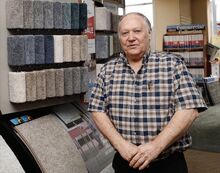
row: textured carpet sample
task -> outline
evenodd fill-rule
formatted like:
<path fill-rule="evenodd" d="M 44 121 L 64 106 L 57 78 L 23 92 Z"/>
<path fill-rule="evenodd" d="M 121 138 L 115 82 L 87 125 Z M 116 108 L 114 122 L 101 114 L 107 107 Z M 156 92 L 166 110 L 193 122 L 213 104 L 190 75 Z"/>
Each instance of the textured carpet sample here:
<path fill-rule="evenodd" d="M 39 162 L 44 172 L 51 173 L 72 173 L 70 172 L 79 173 L 87 173 L 86 167 L 84 162 L 81 156 L 68 133 L 66 131 L 58 118 L 52 115 L 47 115 L 26 123 L 16 126 L 15 129 L 19 135 L 23 140 L 34 155 L 34 156 Z"/>
<path fill-rule="evenodd" d="M 108 58 L 110 53 L 109 50 L 110 52 L 109 47 L 109 36 L 107 35 L 96 35 L 96 46 L 95 44 L 96 50 L 96 58 L 99 59 L 103 59 Z"/>
<path fill-rule="evenodd" d="M 207 88 L 211 97 L 212 101 L 213 101 L 214 105 L 220 103 L 220 85 L 219 81 L 215 81 L 217 82 L 207 83 Z"/>
<path fill-rule="evenodd" d="M 80 67 L 81 71 L 80 72 L 81 78 L 80 82 L 81 80 L 81 92 L 87 92 L 88 90 L 88 85 L 89 81 L 88 74 L 88 67 L 86 66 L 84 67 Z"/>
<path fill-rule="evenodd" d="M 73 93 L 73 72 L 71 67 L 69 68 L 64 68 L 64 95 L 72 95 Z"/>
<path fill-rule="evenodd" d="M 45 69 L 46 75 L 46 94 L 48 98 L 53 97 L 57 96 L 56 95 L 55 80 L 55 69 L 47 69 L 46 71 Z"/>
<path fill-rule="evenodd" d="M 54 27 L 54 23 L 53 20 L 54 22 L 53 15 L 53 2 L 45 1 L 44 3 L 43 1 L 43 5 L 44 19 L 44 28 L 47 29 L 52 29 Z"/>
<path fill-rule="evenodd" d="M 57 29 L 62 29 L 63 24 L 62 17 L 62 6 L 60 2 L 54 2 L 53 5 L 53 14 L 54 28 Z"/>
<path fill-rule="evenodd" d="M 27 103 L 29 101 L 36 101 L 37 97 L 37 93 L 36 78 L 36 72 L 25 72 L 25 76 L 26 88 L 26 99 Z"/>
<path fill-rule="evenodd" d="M 62 15 L 63 25 L 63 29 L 71 29 L 71 3 L 62 3 Z"/>
<path fill-rule="evenodd" d="M 43 1 L 33 1 L 33 8 L 34 24 L 34 28 L 37 29 L 42 29 L 44 26 L 44 18 L 43 13 L 44 15 L 43 10 Z"/>
<path fill-rule="evenodd" d="M 64 70 L 62 69 L 56 69 L 55 72 L 55 88 L 56 96 L 59 97 L 64 96 Z"/>
<path fill-rule="evenodd" d="M 26 102 L 26 87 L 25 76 L 25 72 L 9 72 L 9 98 L 10 96 L 9 100 L 14 103 L 22 103 Z"/>
<path fill-rule="evenodd" d="M 79 6 L 79 29 L 83 29 L 82 30 L 87 28 L 87 4 L 85 3 L 80 3 Z"/>
<path fill-rule="evenodd" d="M 81 47 L 80 49 L 81 45 L 81 35 L 73 35 L 71 36 L 72 44 L 72 61 L 75 62 L 80 62 L 80 58 L 81 54 L 80 56 L 81 52 Z"/>
<path fill-rule="evenodd" d="M 45 56 L 45 63 L 48 64 L 54 63 L 54 37 L 51 35 L 46 35 L 44 36 L 44 40 Z"/>
<path fill-rule="evenodd" d="M 7 28 L 11 29 L 18 28 L 22 28 L 24 27 L 23 22 L 24 24 L 23 19 L 23 1 L 13 0 L 9 0 L 11 1 L 6 1 L 6 22 Z"/>
<path fill-rule="evenodd" d="M 84 61 L 88 59 L 88 39 L 87 35 L 81 35 L 81 42 L 80 47 L 81 51 L 80 49 L 81 53 L 80 51 L 81 56 L 80 59 L 82 61 Z"/>
<path fill-rule="evenodd" d="M 120 19 L 120 16 L 113 13 L 111 13 L 111 26 L 112 28 L 111 29 L 112 31 L 117 32 L 118 28 L 118 24 Z"/>
<path fill-rule="evenodd" d="M 71 3 L 71 29 L 79 29 L 79 3 Z"/>
<path fill-rule="evenodd" d="M 80 71 L 80 67 L 73 67 L 73 92 L 74 94 L 78 94 L 81 93 L 81 78 Z"/>
<path fill-rule="evenodd" d="M 24 36 L 25 46 L 25 52 L 24 50 L 25 56 L 25 64 L 35 64 L 35 39 L 33 35 L 24 35 L 23 38 Z"/>
<path fill-rule="evenodd" d="M 111 30 L 111 14 L 109 10 L 105 7 L 96 7 L 95 10 L 96 25 L 95 23 L 96 27 L 96 30 L 109 30 L 107 31 Z"/>
<path fill-rule="evenodd" d="M 53 36 L 54 38 L 54 62 L 57 63 L 62 63 L 63 61 L 63 35 L 55 35 Z"/>
<path fill-rule="evenodd" d="M 8 36 L 7 41 L 8 60 L 8 64 L 12 66 L 20 65 L 24 65 L 26 60 L 25 59 L 24 45 L 25 45 L 24 41 L 24 37 L 22 36 Z"/>
<path fill-rule="evenodd" d="M 113 40 L 113 36 L 111 35 L 109 35 L 109 56 L 113 55 L 114 51 Z"/>
<path fill-rule="evenodd" d="M 42 35 L 35 35 L 35 63 L 38 64 L 45 64 L 45 56 L 44 41 L 44 36 Z"/>
<path fill-rule="evenodd" d="M 42 71 L 35 71 L 36 75 L 36 100 L 42 100 L 46 99 L 46 95 L 47 97 L 46 92 L 46 74 L 45 70 L 40 70 Z"/>
<path fill-rule="evenodd" d="M 34 27 L 34 23 L 33 8 L 33 1 L 28 0 L 24 0 L 23 3 L 23 16 L 24 24 L 24 28 L 31 29 L 35 28 Z"/>
<path fill-rule="evenodd" d="M 5 141 L 1 135 L 0 138 L 0 157 L 1 155 L 0 160 L 0 172 L 3 173 L 25 173 L 25 172 L 22 167 L 12 150 L 10 148 Z"/>
<path fill-rule="evenodd" d="M 64 35 L 63 38 L 63 61 L 66 62 L 71 62 L 72 60 L 72 46 L 71 35 Z"/>

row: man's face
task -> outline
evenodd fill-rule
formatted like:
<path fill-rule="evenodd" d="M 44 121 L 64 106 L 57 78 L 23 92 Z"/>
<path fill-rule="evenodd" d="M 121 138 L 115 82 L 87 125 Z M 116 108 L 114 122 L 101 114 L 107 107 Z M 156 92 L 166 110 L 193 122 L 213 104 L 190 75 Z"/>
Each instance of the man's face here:
<path fill-rule="evenodd" d="M 123 18 L 119 25 L 119 38 L 122 48 L 124 51 L 127 57 L 130 58 L 134 59 L 135 58 L 142 58 L 142 57 L 144 54 L 149 48 L 150 36 L 147 25 L 143 18 L 143 17 L 133 14 L 132 14 Z"/>

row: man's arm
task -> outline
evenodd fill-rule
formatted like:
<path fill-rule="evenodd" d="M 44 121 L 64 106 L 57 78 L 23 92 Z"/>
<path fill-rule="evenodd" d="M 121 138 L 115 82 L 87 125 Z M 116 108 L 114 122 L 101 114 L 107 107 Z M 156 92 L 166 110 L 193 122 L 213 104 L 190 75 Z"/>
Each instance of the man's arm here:
<path fill-rule="evenodd" d="M 153 140 L 148 143 L 141 145 L 138 147 L 138 151 L 135 156 L 131 160 L 129 165 L 132 167 L 136 168 L 143 169 L 148 166 L 151 161 L 157 158 L 159 154 L 176 141 L 185 134 L 188 129 L 192 123 L 198 115 L 198 111 L 195 109 L 189 109 L 185 110 L 181 110 L 176 112 L 166 127 L 156 136 L 154 140 Z"/>
<path fill-rule="evenodd" d="M 105 114 L 107 113 L 99 112 L 92 112 L 92 118 L 95 123 L 97 127 L 104 136 L 105 137 L 107 138 L 112 145 L 120 154 L 125 160 L 130 161 L 132 157 L 136 154 L 137 150 L 137 146 L 125 140 L 118 132 L 107 115 Z"/>

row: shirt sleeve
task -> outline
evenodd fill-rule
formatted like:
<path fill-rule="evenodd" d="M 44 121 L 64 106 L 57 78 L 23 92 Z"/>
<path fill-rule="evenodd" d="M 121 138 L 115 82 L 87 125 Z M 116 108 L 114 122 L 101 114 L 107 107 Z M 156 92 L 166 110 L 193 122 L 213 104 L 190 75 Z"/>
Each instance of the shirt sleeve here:
<path fill-rule="evenodd" d="M 178 59 L 176 62 L 174 74 L 174 80 L 175 96 L 174 94 L 175 102 L 175 111 L 180 110 L 186 109 L 195 108 L 200 112 L 205 111 L 207 108 L 207 106 L 204 100 L 201 95 L 197 89 L 194 81 L 191 74 L 190 73 L 185 65 L 182 60 Z"/>

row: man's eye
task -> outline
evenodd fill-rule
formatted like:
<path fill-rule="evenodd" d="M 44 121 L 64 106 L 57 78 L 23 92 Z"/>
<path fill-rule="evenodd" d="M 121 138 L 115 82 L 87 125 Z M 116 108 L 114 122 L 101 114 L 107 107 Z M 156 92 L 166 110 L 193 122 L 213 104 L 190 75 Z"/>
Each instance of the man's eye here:
<path fill-rule="evenodd" d="M 133 32 L 138 33 L 142 32 L 140 31 L 142 30 L 136 30 Z"/>
<path fill-rule="evenodd" d="M 122 32 L 123 37 L 124 36 L 128 35 L 128 32 Z"/>

